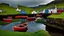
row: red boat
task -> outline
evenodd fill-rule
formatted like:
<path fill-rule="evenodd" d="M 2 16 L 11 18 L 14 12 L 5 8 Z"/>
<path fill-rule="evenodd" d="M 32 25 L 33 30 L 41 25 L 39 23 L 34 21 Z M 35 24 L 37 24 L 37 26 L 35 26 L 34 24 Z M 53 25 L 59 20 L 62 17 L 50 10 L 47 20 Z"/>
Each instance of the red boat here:
<path fill-rule="evenodd" d="M 6 22 L 11 23 L 12 21 L 12 17 L 10 16 L 7 18 L 3 18 L 3 22 Z"/>
<path fill-rule="evenodd" d="M 33 21 L 37 19 L 34 17 L 28 17 L 27 20 L 29 21 Z"/>
<path fill-rule="evenodd" d="M 21 19 L 22 18 L 28 18 L 28 16 L 15 16 L 15 18 Z"/>
<path fill-rule="evenodd" d="M 14 31 L 26 32 L 28 30 L 27 25 L 28 24 L 21 24 L 13 27 Z"/>

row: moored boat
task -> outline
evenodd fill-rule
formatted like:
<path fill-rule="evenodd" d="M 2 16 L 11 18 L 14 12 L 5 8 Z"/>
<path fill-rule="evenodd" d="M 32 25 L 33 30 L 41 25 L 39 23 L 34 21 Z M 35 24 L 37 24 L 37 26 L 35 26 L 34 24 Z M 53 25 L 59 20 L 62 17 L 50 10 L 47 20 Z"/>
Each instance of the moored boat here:
<path fill-rule="evenodd" d="M 24 18 L 22 19 L 27 18 L 29 17 L 27 16 L 15 16 L 15 18 L 21 19 Z"/>
<path fill-rule="evenodd" d="M 36 17 L 28 17 L 27 20 L 30 21 L 35 21 L 36 19 Z"/>
<path fill-rule="evenodd" d="M 13 27 L 14 31 L 26 32 L 28 30 L 26 22 L 25 24 L 21 24 Z"/>

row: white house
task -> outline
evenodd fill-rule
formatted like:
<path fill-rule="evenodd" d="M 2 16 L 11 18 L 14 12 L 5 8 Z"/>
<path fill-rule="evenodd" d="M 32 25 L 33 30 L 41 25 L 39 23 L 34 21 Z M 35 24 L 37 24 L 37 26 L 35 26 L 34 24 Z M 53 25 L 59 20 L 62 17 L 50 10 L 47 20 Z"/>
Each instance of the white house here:
<path fill-rule="evenodd" d="M 45 9 L 44 8 L 43 13 L 45 13 Z"/>
<path fill-rule="evenodd" d="M 54 9 L 48 9 L 49 11 L 49 13 L 57 13 L 57 8 L 56 5 Z"/>
<path fill-rule="evenodd" d="M 57 7 L 55 5 L 54 13 L 57 13 Z"/>
<path fill-rule="evenodd" d="M 1 10 L 0 10 L 1 13 L 3 11 Z"/>
<path fill-rule="evenodd" d="M 48 13 L 57 13 L 57 7 L 55 5 L 55 8 L 49 8 L 48 10 L 49 12 Z M 46 13 L 45 11 L 47 10 L 45 9 L 39 12 L 41 13 Z"/>
<path fill-rule="evenodd" d="M 53 13 L 54 11 L 54 9 L 47 9 L 50 11 L 47 13 Z"/>
<path fill-rule="evenodd" d="M 36 11 L 32 11 L 31 14 L 37 14 L 37 12 Z"/>
<path fill-rule="evenodd" d="M 18 8 L 15 10 L 20 12 L 22 10 Z"/>

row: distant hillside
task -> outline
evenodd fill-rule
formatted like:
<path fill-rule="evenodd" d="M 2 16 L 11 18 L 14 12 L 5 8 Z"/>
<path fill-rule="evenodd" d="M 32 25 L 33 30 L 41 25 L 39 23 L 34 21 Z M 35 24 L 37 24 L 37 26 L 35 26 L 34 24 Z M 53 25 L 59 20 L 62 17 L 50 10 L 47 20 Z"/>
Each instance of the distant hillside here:
<path fill-rule="evenodd" d="M 0 9 L 7 11 L 5 13 L 1 12 L 0 11 L 0 15 L 9 15 L 20 14 L 20 13 L 16 11 L 16 8 L 12 7 L 11 7 L 7 4 L 2 3 L 1 5 L 0 3 Z M 18 7 L 22 10 L 26 10 L 27 14 L 30 14 L 32 11 L 32 9 L 28 7 L 20 6 Z"/>
<path fill-rule="evenodd" d="M 64 2 L 60 3 L 54 3 L 52 2 L 44 6 L 37 7 L 35 8 L 36 7 L 33 8 L 22 6 L 19 5 L 19 8 L 22 10 L 26 10 L 27 15 L 28 14 L 32 14 L 30 13 L 34 10 L 38 12 L 42 9 L 46 9 L 51 8 L 55 6 L 57 6 L 57 8 L 64 8 Z M 6 12 L 4 13 L 0 13 L 0 15 L 10 15 L 11 14 L 12 15 L 17 14 L 21 14 L 15 10 L 17 9 L 13 7 L 11 7 L 7 4 L 0 4 L 0 9 L 6 10 Z"/>
<path fill-rule="evenodd" d="M 0 11 L 0 15 L 7 15 L 14 14 L 18 14 L 20 13 L 15 11 L 16 9 L 12 7 L 11 7 L 7 4 L 0 4 L 0 9 L 7 11 L 5 13 L 1 12 Z"/>
<path fill-rule="evenodd" d="M 32 14 L 30 13 L 34 10 L 33 9 L 29 7 L 21 6 L 20 5 L 18 6 L 21 10 L 25 10 L 27 14 Z"/>
<path fill-rule="evenodd" d="M 54 1 L 46 5 L 41 5 L 38 7 L 34 7 L 33 10 L 34 8 L 37 12 L 37 10 L 40 11 L 42 9 L 46 9 L 51 8 L 55 6 L 57 6 L 57 8 L 64 8 L 64 1 L 59 1 L 61 0 L 57 1 L 58 0 Z"/>

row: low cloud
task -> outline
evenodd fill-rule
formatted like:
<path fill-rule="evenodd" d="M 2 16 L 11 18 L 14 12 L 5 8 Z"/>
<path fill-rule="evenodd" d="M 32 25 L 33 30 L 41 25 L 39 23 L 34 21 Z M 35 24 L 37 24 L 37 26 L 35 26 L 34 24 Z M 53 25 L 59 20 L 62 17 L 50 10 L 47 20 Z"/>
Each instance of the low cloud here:
<path fill-rule="evenodd" d="M 45 5 L 55 0 L 0 0 L 0 3 L 6 3 L 10 4 L 10 6 L 18 7 L 16 6 L 19 5 L 30 7 L 35 7 L 41 5 Z"/>

